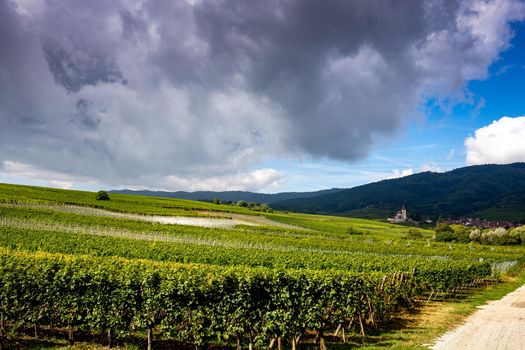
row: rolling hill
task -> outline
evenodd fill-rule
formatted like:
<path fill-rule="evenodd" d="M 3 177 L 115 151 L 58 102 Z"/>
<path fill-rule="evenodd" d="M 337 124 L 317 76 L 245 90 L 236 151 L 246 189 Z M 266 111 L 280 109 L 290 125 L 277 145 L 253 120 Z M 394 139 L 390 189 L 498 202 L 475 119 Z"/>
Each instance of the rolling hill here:
<path fill-rule="evenodd" d="M 224 203 L 229 201 L 234 202 L 241 200 L 258 203 L 266 203 L 270 204 L 276 202 L 298 198 L 306 198 L 335 193 L 342 190 L 336 188 L 310 192 L 285 192 L 272 194 L 241 191 L 198 191 L 194 192 L 178 191 L 174 192 L 162 191 L 136 190 L 125 189 L 121 190 L 112 190 L 111 193 L 124 194 L 130 194 L 147 196 L 173 198 L 193 200 L 204 201 L 211 201 L 215 198 L 220 198 Z"/>
<path fill-rule="evenodd" d="M 404 204 L 410 213 L 434 219 L 438 218 L 477 217 L 489 219 L 525 221 L 525 162 L 505 165 L 484 165 L 464 167 L 443 173 L 424 172 L 401 178 L 381 181 L 361 186 L 308 198 L 296 198 L 273 203 L 272 207 L 277 209 L 310 213 L 334 214 L 368 218 L 386 218 Z"/>

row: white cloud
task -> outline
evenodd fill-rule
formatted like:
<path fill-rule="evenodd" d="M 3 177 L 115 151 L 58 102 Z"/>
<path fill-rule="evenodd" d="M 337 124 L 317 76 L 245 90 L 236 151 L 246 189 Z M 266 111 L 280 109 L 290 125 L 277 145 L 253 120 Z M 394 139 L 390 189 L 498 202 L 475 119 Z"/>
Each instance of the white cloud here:
<path fill-rule="evenodd" d="M 420 172 L 428 172 L 426 171 L 435 172 L 443 172 L 443 169 L 438 165 L 434 162 L 432 161 L 422 165 L 420 168 Z"/>
<path fill-rule="evenodd" d="M 220 176 L 213 176 L 202 178 L 185 178 L 173 175 L 166 177 L 164 183 L 171 189 L 178 189 L 182 188 L 191 191 L 221 191 L 230 190 L 249 191 L 272 192 L 280 190 L 283 182 L 284 176 L 275 169 L 264 168 L 249 172 L 241 172 L 233 174 L 229 174 Z"/>
<path fill-rule="evenodd" d="M 411 168 L 401 170 L 397 169 L 392 170 L 392 173 L 386 178 L 389 179 L 393 179 L 407 176 L 412 175 L 414 174 L 414 170 Z"/>
<path fill-rule="evenodd" d="M 252 171 L 240 172 L 233 174 L 226 174 L 214 176 L 186 177 L 170 175 L 165 177 L 159 176 L 143 176 L 139 177 L 137 182 L 129 184 L 127 187 L 134 189 L 172 190 L 205 191 L 222 191 L 229 190 L 271 192 L 281 191 L 284 179 L 284 175 L 276 170 L 268 168 L 263 168 Z M 79 183 L 100 186 L 100 184 L 97 180 L 82 176 L 78 176 L 40 169 L 28 164 L 14 161 L 3 161 L 0 165 L 0 178 L 33 180 L 38 184 L 58 188 L 69 189 L 73 188 Z"/>
<path fill-rule="evenodd" d="M 525 161 L 525 116 L 519 117 L 504 117 L 494 121 L 489 125 L 476 130 L 473 136 L 470 136 L 465 139 L 466 157 L 466 162 L 471 165 L 480 164 L 502 164 Z"/>
<path fill-rule="evenodd" d="M 31 165 L 12 161 L 2 161 L 0 168 L 0 177 L 13 178 L 18 178 L 30 180 L 34 180 L 46 184 L 47 186 L 66 189 L 70 189 L 74 187 L 77 182 L 96 184 L 98 182 L 92 179 L 81 176 L 74 176 L 37 168 Z"/>

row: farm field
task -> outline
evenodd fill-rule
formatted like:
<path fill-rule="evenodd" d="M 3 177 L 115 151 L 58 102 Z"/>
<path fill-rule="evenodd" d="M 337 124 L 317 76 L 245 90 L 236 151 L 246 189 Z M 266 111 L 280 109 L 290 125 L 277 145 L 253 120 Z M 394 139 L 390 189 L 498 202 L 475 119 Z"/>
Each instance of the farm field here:
<path fill-rule="evenodd" d="M 393 316 L 410 308 L 418 300 L 454 298 L 522 267 L 524 260 L 525 246 L 496 246 L 434 242 L 433 231 L 360 219 L 281 212 L 259 212 L 241 207 L 175 199 L 112 194 L 109 201 L 95 200 L 95 193 L 0 184 L 0 307 L 3 347 L 22 347 L 26 337 L 44 339 L 50 334 L 73 343 L 86 337 L 95 344 L 107 346 L 163 348 L 277 349 L 344 348 L 349 340 L 386 326 Z"/>

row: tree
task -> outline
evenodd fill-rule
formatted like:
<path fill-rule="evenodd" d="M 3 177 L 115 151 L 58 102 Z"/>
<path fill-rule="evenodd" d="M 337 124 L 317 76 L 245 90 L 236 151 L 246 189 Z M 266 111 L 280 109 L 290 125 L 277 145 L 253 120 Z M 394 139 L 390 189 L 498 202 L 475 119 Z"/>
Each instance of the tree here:
<path fill-rule="evenodd" d="M 98 191 L 96 195 L 96 200 L 106 200 L 104 201 L 110 200 L 110 198 L 108 192 L 106 191 L 100 190 L 102 191 Z"/>
<path fill-rule="evenodd" d="M 219 205 L 221 204 L 221 200 L 218 198 L 213 198 L 212 202 L 215 204 Z"/>

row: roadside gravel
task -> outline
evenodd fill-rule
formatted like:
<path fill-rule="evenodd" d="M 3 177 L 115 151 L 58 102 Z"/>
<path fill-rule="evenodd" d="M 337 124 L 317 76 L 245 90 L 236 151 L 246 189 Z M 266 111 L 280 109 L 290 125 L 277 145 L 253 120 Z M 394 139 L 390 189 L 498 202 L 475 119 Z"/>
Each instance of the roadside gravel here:
<path fill-rule="evenodd" d="M 439 350 L 525 350 L 525 284 L 499 300 L 490 302 L 478 308 L 480 309 L 470 316 L 463 325 L 439 338 L 432 349 Z"/>

